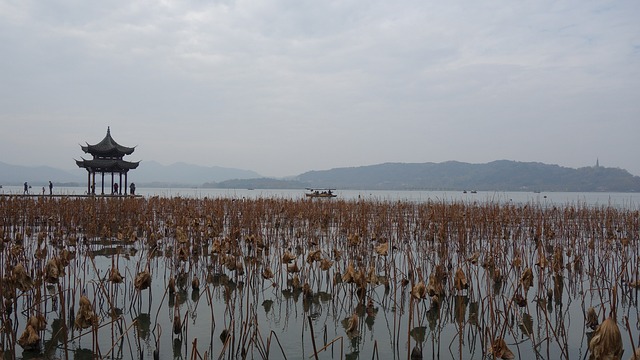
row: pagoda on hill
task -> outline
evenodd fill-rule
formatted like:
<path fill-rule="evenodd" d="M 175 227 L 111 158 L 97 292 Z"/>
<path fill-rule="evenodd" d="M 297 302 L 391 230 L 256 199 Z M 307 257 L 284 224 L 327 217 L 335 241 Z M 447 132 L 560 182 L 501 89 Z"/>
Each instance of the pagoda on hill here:
<path fill-rule="evenodd" d="M 122 194 L 127 195 L 127 171 L 138 168 L 139 162 L 131 162 L 123 160 L 124 155 L 131 155 L 134 151 L 136 147 L 126 147 L 119 144 L 111 137 L 110 130 L 108 126 L 106 135 L 103 140 L 93 146 L 87 143 L 85 147 L 81 145 L 82 150 L 86 153 L 92 154 L 93 158 L 89 160 L 82 158 L 82 160 L 76 160 L 76 164 L 81 168 L 85 168 L 88 173 L 87 193 L 95 195 L 95 177 L 96 173 L 100 173 L 102 178 L 102 190 L 101 194 L 104 195 L 104 181 L 105 173 L 111 173 L 111 194 L 118 195 Z M 114 174 L 119 174 L 119 180 L 116 184 L 114 180 Z M 123 187 L 122 180 L 124 174 L 124 187 Z M 118 185 L 117 189 L 115 184 Z"/>

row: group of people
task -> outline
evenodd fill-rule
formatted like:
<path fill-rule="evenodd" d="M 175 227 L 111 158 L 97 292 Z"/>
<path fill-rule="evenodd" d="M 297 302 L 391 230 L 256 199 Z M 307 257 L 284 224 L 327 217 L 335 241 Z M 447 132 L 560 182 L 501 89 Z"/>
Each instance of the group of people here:
<path fill-rule="evenodd" d="M 119 187 L 118 183 L 114 183 L 113 186 L 113 190 L 112 194 L 114 195 L 118 195 L 119 193 Z M 130 189 L 130 193 L 131 195 L 135 195 L 136 186 L 135 183 L 131 183 L 129 187 Z"/>
<path fill-rule="evenodd" d="M 28 195 L 29 193 L 29 189 L 31 189 L 31 186 L 27 183 L 29 182 L 24 182 L 24 186 L 23 195 Z M 49 181 L 49 186 L 48 184 L 49 190 L 49 195 L 53 195 L 53 185 L 52 181 Z M 46 189 L 43 185 L 42 190 L 42 195 L 45 195 L 46 191 Z"/>
<path fill-rule="evenodd" d="M 24 195 L 29 195 L 29 189 L 31 189 L 31 186 L 27 183 L 29 182 L 24 182 L 23 196 Z M 116 182 L 113 186 L 113 188 L 112 195 L 119 194 L 119 186 Z M 135 183 L 131 183 L 130 186 L 130 193 L 131 195 L 135 195 L 136 187 Z M 53 195 L 53 185 L 52 181 L 49 181 L 49 195 Z M 42 188 L 42 195 L 45 195 L 46 191 L 46 189 L 44 185 Z"/>

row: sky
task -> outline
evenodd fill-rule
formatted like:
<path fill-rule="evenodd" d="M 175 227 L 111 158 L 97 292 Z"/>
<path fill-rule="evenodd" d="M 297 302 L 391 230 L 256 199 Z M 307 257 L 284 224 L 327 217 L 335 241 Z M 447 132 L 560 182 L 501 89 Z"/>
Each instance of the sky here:
<path fill-rule="evenodd" d="M 79 145 L 99 143 L 109 126 L 114 139 L 124 146 L 138 146 L 128 161 L 153 160 L 166 165 L 178 162 L 252 170 L 264 176 L 283 177 L 308 171 L 396 162 L 414 163 L 454 161 L 484 163 L 502 159 L 553 164 L 574 168 L 596 165 L 621 168 L 640 176 L 640 1 L 538 0 L 533 1 L 327 0 L 244 0 L 84 1 L 0 0 L 0 162 L 78 170 L 73 159 L 87 158 Z"/>

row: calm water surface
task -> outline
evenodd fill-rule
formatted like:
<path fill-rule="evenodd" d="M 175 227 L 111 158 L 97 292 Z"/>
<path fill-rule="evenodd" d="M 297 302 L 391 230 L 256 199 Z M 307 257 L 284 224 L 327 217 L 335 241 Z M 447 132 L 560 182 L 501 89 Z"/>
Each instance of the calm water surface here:
<path fill-rule="evenodd" d="M 585 205 L 596 206 L 612 206 L 620 208 L 635 209 L 640 208 L 640 193 L 592 192 L 545 192 L 537 193 L 524 191 L 520 192 L 480 191 L 476 193 L 457 191 L 408 191 L 386 190 L 336 190 L 337 199 L 353 200 L 358 199 L 384 201 L 410 201 L 415 202 L 440 201 L 491 202 L 522 204 L 531 203 L 546 206 Z M 303 189 L 216 189 L 194 188 L 142 188 L 137 189 L 137 195 L 167 197 L 212 198 L 219 197 L 240 199 L 275 198 L 298 199 L 305 198 Z M 55 187 L 53 193 L 69 195 L 81 195 L 86 194 L 86 187 Z M 23 190 L 22 186 L 5 186 L 0 190 L 0 194 L 22 194 Z M 42 190 L 37 186 L 30 190 L 32 194 L 41 194 Z"/>

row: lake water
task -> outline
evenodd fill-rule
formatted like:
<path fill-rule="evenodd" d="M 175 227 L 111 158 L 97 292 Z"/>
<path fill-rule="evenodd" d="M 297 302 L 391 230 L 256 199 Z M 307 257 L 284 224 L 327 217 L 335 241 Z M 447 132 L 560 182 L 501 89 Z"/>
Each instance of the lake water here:
<path fill-rule="evenodd" d="M 410 201 L 414 202 L 437 201 L 491 202 L 521 204 L 531 203 L 546 206 L 561 206 L 586 204 L 590 206 L 611 206 L 630 209 L 640 208 L 640 193 L 592 192 L 543 192 L 539 193 L 529 192 L 480 191 L 476 193 L 457 191 L 408 191 L 386 190 L 335 190 L 338 199 L 352 200 L 357 199 L 383 201 Z M 216 189 L 194 188 L 146 188 L 142 187 L 137 189 L 137 194 L 145 196 L 204 198 L 214 198 L 218 197 L 238 199 L 274 198 L 298 199 L 305 198 L 305 191 L 301 189 Z M 86 187 L 57 187 L 53 189 L 56 194 L 77 195 L 86 194 Z M 22 194 L 23 190 L 22 186 L 5 186 L 0 190 L 0 194 Z M 32 188 L 30 193 L 39 194 L 43 193 L 41 189 Z"/>

